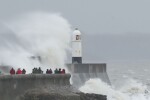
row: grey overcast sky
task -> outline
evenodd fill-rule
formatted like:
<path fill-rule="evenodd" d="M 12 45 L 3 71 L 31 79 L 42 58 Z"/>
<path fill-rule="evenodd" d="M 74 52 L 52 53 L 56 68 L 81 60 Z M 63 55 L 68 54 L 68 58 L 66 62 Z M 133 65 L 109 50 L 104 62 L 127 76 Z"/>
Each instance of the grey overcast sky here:
<path fill-rule="evenodd" d="M 0 19 L 1 21 L 10 19 L 18 14 L 26 12 L 39 11 L 54 12 L 58 12 L 69 21 L 72 27 L 77 27 L 85 34 L 84 39 L 84 52 L 83 54 L 88 62 L 90 59 L 91 61 L 116 60 L 131 60 L 129 59 L 136 60 L 150 60 L 150 45 L 149 47 L 150 41 L 150 12 L 149 14 L 150 6 L 150 0 L 0 0 Z"/>
<path fill-rule="evenodd" d="M 149 33 L 150 31 L 150 27 L 149 29 L 150 23 L 150 12 L 149 14 L 150 6 L 150 1 L 148 0 L 0 0 L 0 18 L 1 20 L 6 19 L 8 19 L 17 14 L 25 12 L 39 11 L 56 12 L 60 12 L 65 18 L 69 20 L 73 27 L 78 27 L 82 30 L 87 33 L 93 33 L 97 34 L 104 33 L 132 33 L 130 32 L 139 33 Z"/>

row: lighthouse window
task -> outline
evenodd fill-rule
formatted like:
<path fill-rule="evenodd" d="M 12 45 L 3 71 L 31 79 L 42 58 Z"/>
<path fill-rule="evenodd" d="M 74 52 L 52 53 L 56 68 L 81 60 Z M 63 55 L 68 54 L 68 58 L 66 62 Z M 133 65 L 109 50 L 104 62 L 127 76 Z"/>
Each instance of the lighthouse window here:
<path fill-rule="evenodd" d="M 80 36 L 78 35 L 76 35 L 76 40 L 80 40 Z"/>

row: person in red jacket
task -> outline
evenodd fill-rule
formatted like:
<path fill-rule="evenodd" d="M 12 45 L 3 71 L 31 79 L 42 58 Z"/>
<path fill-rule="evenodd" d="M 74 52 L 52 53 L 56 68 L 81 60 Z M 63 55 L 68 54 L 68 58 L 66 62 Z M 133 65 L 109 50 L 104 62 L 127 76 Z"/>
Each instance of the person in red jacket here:
<path fill-rule="evenodd" d="M 65 69 L 62 69 L 61 74 L 65 74 Z"/>
<path fill-rule="evenodd" d="M 10 71 L 10 73 L 11 75 L 15 74 L 15 70 L 12 68 Z"/>
<path fill-rule="evenodd" d="M 19 67 L 16 73 L 17 74 L 22 74 L 22 72 L 20 68 Z"/>

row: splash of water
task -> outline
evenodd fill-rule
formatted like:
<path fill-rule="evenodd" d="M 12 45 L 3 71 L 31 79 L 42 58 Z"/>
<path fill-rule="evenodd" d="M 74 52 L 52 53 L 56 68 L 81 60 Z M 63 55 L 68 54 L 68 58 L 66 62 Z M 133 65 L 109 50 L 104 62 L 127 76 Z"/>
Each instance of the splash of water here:
<path fill-rule="evenodd" d="M 67 20 L 63 18 L 60 14 L 53 13 L 39 12 L 35 12 L 33 13 L 29 13 L 20 15 L 9 21 L 5 22 L 5 29 L 4 27 L 2 27 L 3 31 L 0 31 L 0 41 L 2 45 L 0 47 L 1 52 L 0 53 L 0 63 L 6 65 L 10 65 L 16 67 L 16 68 L 21 67 L 26 68 L 29 72 L 34 67 L 44 66 L 44 69 L 49 68 L 47 67 L 54 69 L 55 67 L 59 67 L 63 68 L 65 63 L 66 55 L 66 50 L 69 48 L 68 45 L 70 41 L 70 37 L 71 27 Z M 40 58 L 40 61 L 31 59 L 31 56 L 38 57 Z M 0 25 L 3 26 L 4 26 L 4 25 Z"/>
<path fill-rule="evenodd" d="M 107 95 L 107 99 L 110 100 L 150 100 L 150 95 L 148 90 L 146 86 L 141 83 L 138 82 L 134 80 L 131 80 L 131 79 L 124 83 L 124 86 L 122 83 L 122 87 L 118 88 L 120 89 L 113 88 L 107 84 L 103 82 L 99 79 L 91 79 L 87 81 L 84 86 L 80 87 L 79 90 L 86 93 L 93 93 Z"/>

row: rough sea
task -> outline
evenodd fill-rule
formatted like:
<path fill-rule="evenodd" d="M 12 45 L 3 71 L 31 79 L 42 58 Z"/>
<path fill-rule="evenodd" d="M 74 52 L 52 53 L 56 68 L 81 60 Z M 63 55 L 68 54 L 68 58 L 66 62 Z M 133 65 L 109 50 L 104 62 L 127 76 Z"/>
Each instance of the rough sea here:
<path fill-rule="evenodd" d="M 150 100 L 150 91 L 149 93 L 150 87 L 150 72 L 149 74 L 150 67 L 150 63 L 148 62 L 120 62 L 122 63 L 114 62 L 109 62 L 107 65 L 107 71 L 109 78 L 111 82 L 111 86 L 103 82 L 99 79 L 91 79 L 86 82 L 85 85 L 80 88 L 80 90 L 86 93 L 93 93 L 107 95 L 107 99 L 110 100 Z"/>

